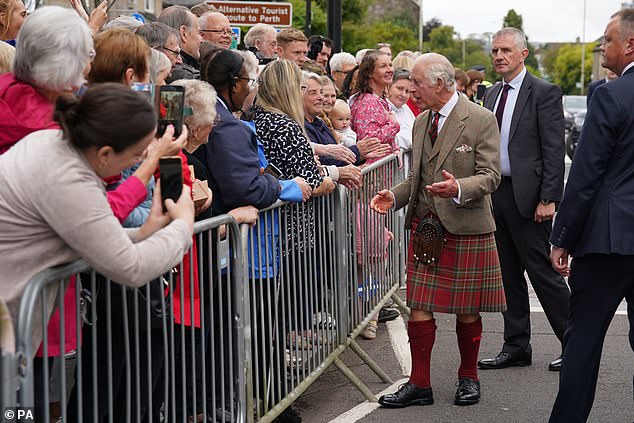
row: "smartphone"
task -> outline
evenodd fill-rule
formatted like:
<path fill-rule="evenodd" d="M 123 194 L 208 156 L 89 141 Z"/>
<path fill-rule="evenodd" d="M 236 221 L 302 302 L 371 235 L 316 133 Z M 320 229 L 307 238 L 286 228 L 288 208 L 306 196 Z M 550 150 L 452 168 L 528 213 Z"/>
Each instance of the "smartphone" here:
<path fill-rule="evenodd" d="M 276 178 L 277 179 L 281 179 L 283 175 L 283 174 L 280 169 L 271 163 L 270 162 L 264 170 L 264 173 L 272 176 Z"/>
<path fill-rule="evenodd" d="M 478 100 L 479 100 L 483 99 L 485 91 L 486 91 L 486 85 L 482 84 L 478 84 L 475 98 Z"/>
<path fill-rule="evenodd" d="M 155 85 L 148 83 L 142 83 L 134 82 L 131 87 L 133 91 L 141 92 L 148 100 L 150 104 L 154 104 Z"/>
<path fill-rule="evenodd" d="M 183 179 L 182 172 L 182 161 L 180 156 L 174 156 L 172 157 L 163 157 L 159 159 L 160 184 L 161 194 L 161 201 L 163 208 L 163 212 L 166 212 L 165 203 L 165 199 L 171 199 L 176 203 L 182 192 Z"/>
<path fill-rule="evenodd" d="M 184 107 L 184 87 L 180 86 L 174 86 L 166 85 L 159 88 L 157 104 L 158 117 L 157 136 L 162 136 L 169 124 L 173 125 L 174 129 L 174 137 L 179 137 L 182 131 Z"/>

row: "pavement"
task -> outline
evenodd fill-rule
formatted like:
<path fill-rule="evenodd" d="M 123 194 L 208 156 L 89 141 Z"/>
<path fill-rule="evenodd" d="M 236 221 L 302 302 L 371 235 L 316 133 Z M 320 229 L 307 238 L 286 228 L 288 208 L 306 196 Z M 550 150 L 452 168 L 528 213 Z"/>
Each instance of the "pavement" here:
<path fill-rule="evenodd" d="M 295 403 L 305 423 L 332 422 L 340 423 L 365 422 L 486 422 L 499 423 L 546 422 L 558 391 L 558 373 L 548 371 L 548 363 L 560 355 L 560 348 L 535 295 L 531 289 L 533 365 L 528 367 L 497 370 L 481 370 L 479 374 L 482 386 L 482 398 L 479 404 L 466 407 L 453 406 L 459 360 L 455 332 L 455 316 L 437 313 L 437 336 L 432 355 L 431 375 L 435 404 L 430 406 L 419 406 L 396 410 L 379 408 L 377 404 L 369 403 L 335 367 L 329 368 Z M 613 319 L 605 342 L 596 398 L 589 422 L 633 422 L 634 408 L 632 400 L 632 378 L 634 363 L 628 341 L 628 323 L 623 304 Z M 409 353 L 404 322 L 400 319 L 386 324 L 380 324 L 377 339 L 373 341 L 358 340 L 361 346 L 386 372 L 396 382 L 391 385 L 383 382 L 351 351 L 347 351 L 341 358 L 375 394 L 395 391 L 399 384 L 406 381 L 405 375 L 409 372 Z M 495 356 L 500 351 L 503 331 L 503 321 L 500 313 L 483 314 L 483 333 L 480 358 Z"/>

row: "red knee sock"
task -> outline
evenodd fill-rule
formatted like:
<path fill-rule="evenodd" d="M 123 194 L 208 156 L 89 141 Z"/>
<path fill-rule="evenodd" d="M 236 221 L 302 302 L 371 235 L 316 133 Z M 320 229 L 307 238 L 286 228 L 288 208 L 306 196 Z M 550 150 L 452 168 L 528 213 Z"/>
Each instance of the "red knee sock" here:
<path fill-rule="evenodd" d="M 456 330 L 459 349 L 461 358 L 461 362 L 458 372 L 458 378 L 470 378 L 478 382 L 477 363 L 482 331 L 482 323 L 480 318 L 476 321 L 471 323 L 466 323 L 456 322 Z"/>
<path fill-rule="evenodd" d="M 408 331 L 412 361 L 412 369 L 409 382 L 421 388 L 426 388 L 431 386 L 430 377 L 430 365 L 432 349 L 435 341 L 436 327 L 434 319 L 423 321 L 408 321 Z"/>

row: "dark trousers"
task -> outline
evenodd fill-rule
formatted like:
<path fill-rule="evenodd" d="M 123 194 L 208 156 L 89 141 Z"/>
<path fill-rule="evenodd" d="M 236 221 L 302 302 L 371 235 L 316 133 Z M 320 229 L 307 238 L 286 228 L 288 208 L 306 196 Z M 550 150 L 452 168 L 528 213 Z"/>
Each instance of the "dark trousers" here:
<path fill-rule="evenodd" d="M 560 376 L 559 391 L 550 418 L 551 423 L 560 422 L 571 423 L 586 422 L 594 400 L 603 344 L 607 330 L 620 303 L 625 298 L 628 303 L 628 316 L 630 324 L 629 340 L 631 347 L 634 351 L 634 256 L 601 255 L 594 254 L 572 260 L 570 280 L 571 293 L 569 320 L 564 339 L 564 354 Z"/>
<path fill-rule="evenodd" d="M 562 342 L 567 319 L 570 293 L 563 278 L 552 268 L 549 257 L 550 245 L 548 241 L 552 230 L 552 221 L 538 223 L 533 220 L 522 217 L 517 207 L 510 179 L 503 179 L 499 188 L 492 196 L 496 227 L 495 237 L 500 261 L 507 304 L 507 311 L 503 313 L 504 321 L 504 341 L 503 351 L 510 353 L 531 353 L 530 338 L 531 334 L 530 319 L 530 308 L 527 283 L 524 275 L 526 271 L 553 330 L 558 339 Z"/>

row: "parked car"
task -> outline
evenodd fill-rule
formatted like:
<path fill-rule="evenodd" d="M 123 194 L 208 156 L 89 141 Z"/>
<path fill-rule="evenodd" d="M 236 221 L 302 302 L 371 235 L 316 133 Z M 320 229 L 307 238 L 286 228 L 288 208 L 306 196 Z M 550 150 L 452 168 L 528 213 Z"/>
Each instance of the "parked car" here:
<path fill-rule="evenodd" d="M 586 110 L 584 110 L 579 112 L 574 116 L 573 125 L 571 129 L 566 136 L 566 152 L 570 159 L 573 159 L 573 156 L 578 143 L 581 132 L 585 118 Z"/>

